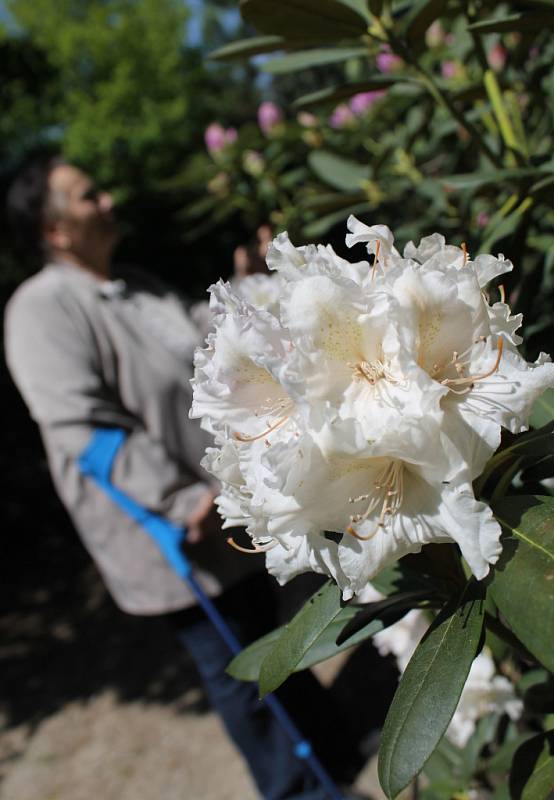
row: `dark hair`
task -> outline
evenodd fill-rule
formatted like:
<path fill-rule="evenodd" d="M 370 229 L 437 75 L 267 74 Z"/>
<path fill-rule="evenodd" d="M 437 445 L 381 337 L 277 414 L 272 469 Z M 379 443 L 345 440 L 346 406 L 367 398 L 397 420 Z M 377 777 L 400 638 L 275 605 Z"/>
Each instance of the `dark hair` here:
<path fill-rule="evenodd" d="M 20 248 L 31 260 L 42 263 L 46 255 L 43 239 L 43 226 L 48 214 L 48 185 L 49 177 L 53 169 L 65 161 L 58 155 L 48 154 L 33 157 L 29 159 L 14 179 L 7 193 L 6 207 L 8 220 L 13 231 L 16 246 Z"/>

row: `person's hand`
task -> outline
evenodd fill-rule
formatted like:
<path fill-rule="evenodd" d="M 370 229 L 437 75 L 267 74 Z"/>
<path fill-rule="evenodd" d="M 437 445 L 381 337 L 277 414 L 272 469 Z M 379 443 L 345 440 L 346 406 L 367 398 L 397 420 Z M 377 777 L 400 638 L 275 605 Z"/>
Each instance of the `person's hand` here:
<path fill-rule="evenodd" d="M 187 519 L 187 531 L 186 542 L 190 544 L 196 544 L 220 532 L 222 523 L 221 518 L 216 510 L 214 499 L 217 494 L 215 490 L 210 488 L 202 495 L 193 511 Z"/>
<path fill-rule="evenodd" d="M 269 225 L 261 225 L 257 230 L 256 235 L 256 239 L 247 246 L 240 246 L 235 249 L 234 254 L 234 277 L 240 279 L 257 272 L 268 273 L 266 261 L 267 250 L 272 239 L 272 231 Z"/>

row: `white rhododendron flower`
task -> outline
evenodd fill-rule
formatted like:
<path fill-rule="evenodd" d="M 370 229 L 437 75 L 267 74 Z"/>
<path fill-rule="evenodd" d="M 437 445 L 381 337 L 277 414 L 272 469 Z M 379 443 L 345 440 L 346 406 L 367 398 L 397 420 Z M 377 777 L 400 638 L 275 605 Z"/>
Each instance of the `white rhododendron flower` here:
<path fill-rule="evenodd" d="M 492 712 L 500 714 L 505 713 L 513 720 L 518 719 L 523 710 L 523 702 L 515 696 L 514 686 L 507 678 L 496 673 L 494 661 L 488 651 L 484 650 L 476 658 L 473 663 L 457 707 L 446 733 L 447 737 L 459 747 L 464 747 L 474 731 L 477 721 L 484 716 Z"/>
<path fill-rule="evenodd" d="M 532 405 L 539 394 L 554 383 L 554 367 L 544 353 L 531 365 L 517 353 L 521 315 L 513 316 L 503 296 L 491 306 L 486 292 L 487 283 L 513 268 L 508 260 L 483 254 L 472 261 L 464 247 L 449 246 L 439 233 L 407 245 L 401 257 L 387 226 L 368 226 L 351 217 L 348 221 L 347 245 L 366 245 L 371 259 L 352 263 L 338 256 L 329 245 L 293 246 L 285 232 L 275 238 L 266 258 L 275 278 L 264 277 L 244 293 L 220 282 L 211 288 L 214 327 L 206 349 L 197 351 L 192 414 L 216 435 L 216 447 L 207 454 L 205 465 L 222 483 L 217 505 L 228 526 L 244 525 L 252 539 L 252 552 L 265 553 L 267 568 L 282 583 L 308 569 L 334 577 L 346 599 L 363 593 L 369 581 L 388 564 L 430 542 L 456 542 L 474 575 L 481 580 L 500 555 L 500 528 L 488 506 L 474 497 L 472 484 L 499 445 L 502 427 L 516 433 L 526 429 Z"/>
<path fill-rule="evenodd" d="M 484 649 L 474 660 L 459 701 L 446 733 L 451 742 L 460 747 L 464 747 L 473 733 L 479 719 L 493 711 L 499 714 L 506 713 L 513 721 L 522 714 L 523 703 L 515 694 L 513 684 L 506 678 L 498 674 L 493 660 L 488 650 Z M 382 656 L 391 654 L 395 657 L 400 673 L 404 672 L 421 639 L 429 627 L 430 621 L 424 611 L 414 609 L 406 614 L 401 620 L 374 635 L 373 642 Z M 379 598 L 372 596 L 372 601 Z"/>

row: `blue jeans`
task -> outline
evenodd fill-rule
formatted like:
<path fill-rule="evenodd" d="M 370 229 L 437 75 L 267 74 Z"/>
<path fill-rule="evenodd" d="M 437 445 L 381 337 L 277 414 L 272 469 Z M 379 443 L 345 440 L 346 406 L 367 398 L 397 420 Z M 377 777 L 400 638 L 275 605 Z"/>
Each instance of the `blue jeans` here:
<path fill-rule="evenodd" d="M 294 755 L 290 740 L 268 709 L 258 698 L 257 683 L 235 681 L 224 670 L 231 659 L 231 653 L 209 620 L 196 607 L 170 616 L 178 637 L 185 646 L 196 664 L 212 706 L 219 714 L 231 738 L 247 762 L 252 776 L 264 800 L 326 800 L 328 796 L 305 764 Z M 345 763 L 334 738 L 342 741 L 341 730 L 337 728 L 332 707 L 325 691 L 309 671 L 292 676 L 277 694 L 329 769 L 328 757 L 337 757 L 340 764 Z M 227 591 L 217 600 L 217 604 L 239 640 L 245 644 L 254 640 L 275 626 L 271 605 L 271 593 L 266 584 L 266 576 L 259 575 L 249 579 Z M 315 739 L 322 739 L 321 747 Z"/>

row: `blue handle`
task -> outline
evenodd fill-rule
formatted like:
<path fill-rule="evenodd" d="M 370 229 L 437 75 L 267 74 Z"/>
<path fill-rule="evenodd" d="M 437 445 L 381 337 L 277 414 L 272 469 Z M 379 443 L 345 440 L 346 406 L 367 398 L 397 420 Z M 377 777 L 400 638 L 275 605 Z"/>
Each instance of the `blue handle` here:
<path fill-rule="evenodd" d="M 78 463 L 81 473 L 92 479 L 113 501 L 119 508 L 136 522 L 152 537 L 175 572 L 188 583 L 197 600 L 231 651 L 235 655 L 241 652 L 242 647 L 223 617 L 192 574 L 191 565 L 183 551 L 182 544 L 186 537 L 186 529 L 175 525 L 168 520 L 146 509 L 112 484 L 111 475 L 115 457 L 126 440 L 128 434 L 121 428 L 103 428 L 95 431 L 91 440 L 79 458 Z M 331 800 L 344 800 L 342 795 L 321 763 L 312 750 L 311 744 L 302 735 L 279 700 L 269 693 L 263 700 L 287 733 L 292 742 L 296 756 L 306 762 Z"/>

